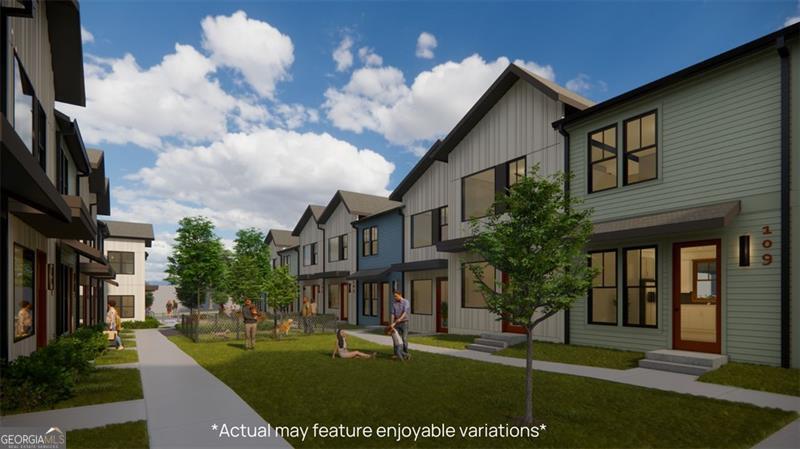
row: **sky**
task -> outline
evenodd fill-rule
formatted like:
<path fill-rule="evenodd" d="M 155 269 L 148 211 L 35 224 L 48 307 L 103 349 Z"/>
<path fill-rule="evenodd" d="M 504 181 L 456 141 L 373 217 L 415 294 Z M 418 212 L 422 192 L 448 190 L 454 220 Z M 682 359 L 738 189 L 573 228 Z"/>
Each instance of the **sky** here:
<path fill-rule="evenodd" d="M 87 147 L 103 149 L 111 188 L 112 219 L 153 223 L 156 234 L 147 267 L 148 281 L 161 281 L 179 219 L 200 214 L 213 220 L 223 241 L 230 246 L 238 228 L 292 229 L 308 203 L 326 205 L 337 189 L 387 195 L 435 140 L 444 136 L 510 63 L 519 64 L 595 101 L 605 100 L 800 20 L 800 1 L 792 1 L 502 2 L 221 2 L 116 2 L 83 0 L 81 4 L 87 107 L 57 106 L 77 119 Z"/>

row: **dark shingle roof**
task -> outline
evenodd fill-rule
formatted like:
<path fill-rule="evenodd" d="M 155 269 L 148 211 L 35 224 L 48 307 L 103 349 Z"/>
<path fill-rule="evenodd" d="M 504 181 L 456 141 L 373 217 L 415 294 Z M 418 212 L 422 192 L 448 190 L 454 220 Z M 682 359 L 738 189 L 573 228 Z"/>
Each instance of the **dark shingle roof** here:
<path fill-rule="evenodd" d="M 305 210 L 302 215 L 292 232 L 292 236 L 298 237 L 303 228 L 308 220 L 313 217 L 315 222 L 319 223 L 319 218 L 324 210 L 324 206 L 316 205 L 309 205 Z"/>
<path fill-rule="evenodd" d="M 318 220 L 319 223 L 325 223 L 340 203 L 343 203 L 351 215 L 367 216 L 384 211 L 390 208 L 394 208 L 402 205 L 400 202 L 393 201 L 386 197 L 375 195 L 339 190 L 331 200 Z"/>
<path fill-rule="evenodd" d="M 298 237 L 292 235 L 292 230 L 270 229 L 266 237 L 265 243 L 269 244 L 270 241 L 274 242 L 276 246 L 280 248 L 284 248 L 293 246 L 297 245 L 299 241 Z"/>
<path fill-rule="evenodd" d="M 153 225 L 148 223 L 140 223 L 103 220 L 107 227 L 109 233 L 108 238 L 123 238 L 144 240 L 148 247 L 154 239 Z"/>

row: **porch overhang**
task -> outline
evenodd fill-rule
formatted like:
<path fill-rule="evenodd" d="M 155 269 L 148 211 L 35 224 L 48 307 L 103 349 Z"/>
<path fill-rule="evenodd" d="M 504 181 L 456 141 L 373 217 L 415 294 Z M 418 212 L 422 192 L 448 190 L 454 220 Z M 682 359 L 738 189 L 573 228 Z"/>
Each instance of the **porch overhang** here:
<path fill-rule="evenodd" d="M 9 202 L 9 211 L 42 234 L 50 238 L 93 240 L 97 233 L 97 226 L 80 196 L 62 195 L 62 199 L 70 209 L 69 221 L 65 223 L 60 219 L 35 208 L 19 202 Z"/>
<path fill-rule="evenodd" d="M 380 268 L 360 270 L 351 274 L 351 275 L 346 278 L 349 280 L 369 280 L 378 279 L 389 273 L 392 267 L 390 266 Z"/>
<path fill-rule="evenodd" d="M 470 241 L 473 237 L 469 236 L 455 239 L 440 241 L 435 244 L 437 251 L 442 252 L 451 253 L 455 253 L 467 251 L 466 250 L 465 244 Z"/>
<path fill-rule="evenodd" d="M 81 242 L 76 240 L 62 240 L 61 243 L 70 247 L 74 250 L 81 255 L 86 257 L 91 260 L 102 264 L 106 264 L 108 262 L 104 256 L 99 250 Z"/>
<path fill-rule="evenodd" d="M 104 263 L 89 262 L 87 263 L 80 263 L 79 267 L 80 273 L 89 277 L 106 280 L 115 278 L 116 274 L 113 268 L 109 265 Z"/>
<path fill-rule="evenodd" d="M 390 269 L 391 272 L 406 272 L 421 271 L 443 269 L 448 268 L 448 261 L 445 259 L 433 259 L 429 260 L 393 264 Z"/>
<path fill-rule="evenodd" d="M 688 208 L 609 221 L 594 223 L 591 238 L 592 243 L 604 242 L 627 239 L 658 236 L 668 234 L 700 231 L 725 227 L 739 214 L 741 207 L 739 200 L 697 207 Z"/>

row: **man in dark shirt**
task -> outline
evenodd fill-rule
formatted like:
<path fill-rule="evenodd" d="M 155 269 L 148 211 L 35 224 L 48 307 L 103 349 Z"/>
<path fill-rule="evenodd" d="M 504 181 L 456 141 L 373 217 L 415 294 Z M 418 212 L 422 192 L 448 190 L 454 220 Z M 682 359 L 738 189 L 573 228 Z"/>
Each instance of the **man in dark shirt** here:
<path fill-rule="evenodd" d="M 245 349 L 255 349 L 255 344 L 257 321 L 258 313 L 249 298 L 246 298 L 242 307 L 242 315 L 244 320 L 245 330 Z"/>

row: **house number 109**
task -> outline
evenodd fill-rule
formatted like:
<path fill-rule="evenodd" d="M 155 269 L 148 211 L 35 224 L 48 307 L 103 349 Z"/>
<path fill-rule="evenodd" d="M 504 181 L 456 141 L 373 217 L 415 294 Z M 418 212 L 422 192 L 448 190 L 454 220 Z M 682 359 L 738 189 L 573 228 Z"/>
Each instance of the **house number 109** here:
<path fill-rule="evenodd" d="M 769 249 L 773 246 L 773 241 L 768 237 L 773 234 L 768 224 L 762 227 L 762 235 L 765 237 L 762 241 L 762 247 L 765 249 Z M 761 257 L 762 261 L 762 265 L 769 265 L 773 262 L 773 258 L 772 253 L 766 252 Z"/>

